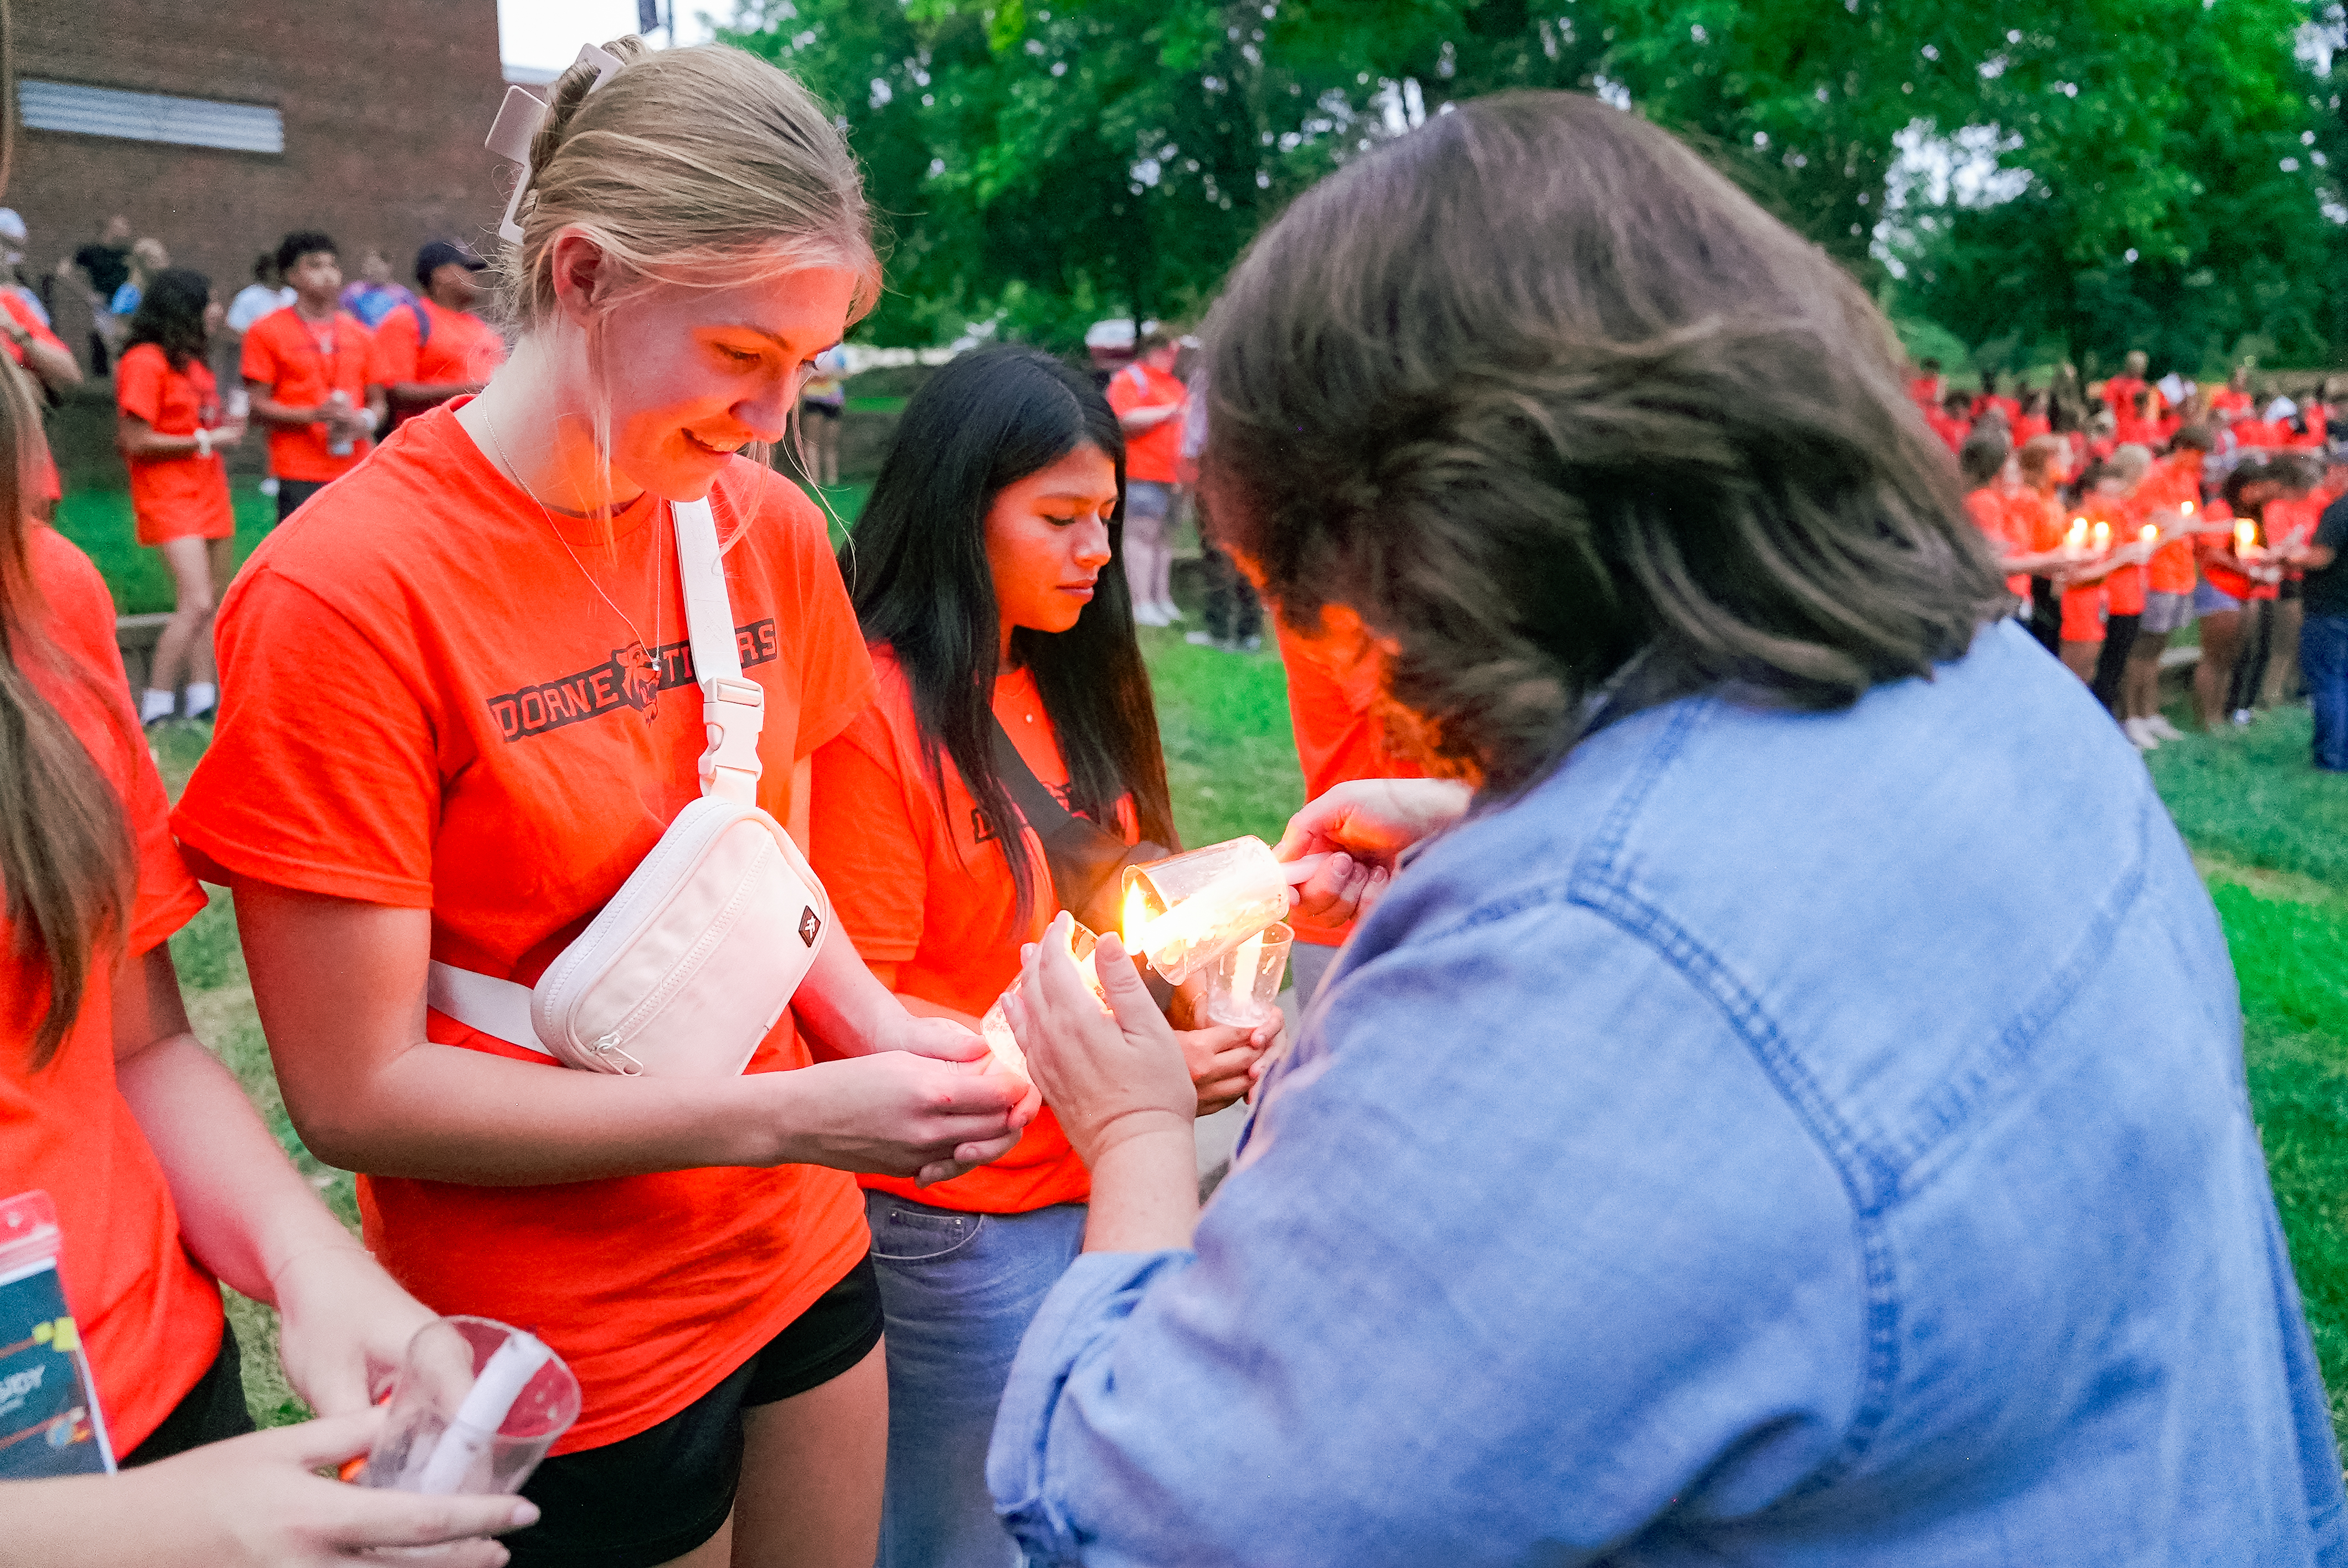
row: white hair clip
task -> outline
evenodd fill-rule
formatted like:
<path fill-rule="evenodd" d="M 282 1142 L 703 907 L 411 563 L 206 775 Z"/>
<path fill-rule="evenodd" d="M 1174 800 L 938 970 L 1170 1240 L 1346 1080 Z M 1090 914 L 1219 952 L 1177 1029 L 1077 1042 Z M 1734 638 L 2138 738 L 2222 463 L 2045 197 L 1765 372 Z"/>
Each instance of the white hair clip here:
<path fill-rule="evenodd" d="M 530 148 L 550 106 L 518 87 L 510 87 L 484 145 L 491 152 L 520 166 L 520 175 L 499 225 L 500 238 L 519 243 L 524 236 L 517 220 L 520 206 L 530 187 Z M 592 43 L 583 45 L 573 65 L 592 64 L 597 74 L 588 91 L 597 90 L 624 62 Z"/>

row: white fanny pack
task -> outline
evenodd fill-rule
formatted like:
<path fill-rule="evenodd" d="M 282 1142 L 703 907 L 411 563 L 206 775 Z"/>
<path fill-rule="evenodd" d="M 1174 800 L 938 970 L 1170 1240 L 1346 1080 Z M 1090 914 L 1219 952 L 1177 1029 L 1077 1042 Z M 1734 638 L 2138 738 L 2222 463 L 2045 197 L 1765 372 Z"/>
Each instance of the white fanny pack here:
<path fill-rule="evenodd" d="M 672 506 L 691 648 L 710 743 L 698 766 L 703 797 L 688 804 L 592 924 L 528 987 L 433 961 L 427 977 L 427 1004 L 467 1026 L 582 1070 L 635 1075 L 712 1077 L 739 1073 L 778 1018 L 821 948 L 832 914 L 822 886 L 782 826 L 755 804 L 764 688 L 743 678 L 713 514 L 703 500 Z"/>

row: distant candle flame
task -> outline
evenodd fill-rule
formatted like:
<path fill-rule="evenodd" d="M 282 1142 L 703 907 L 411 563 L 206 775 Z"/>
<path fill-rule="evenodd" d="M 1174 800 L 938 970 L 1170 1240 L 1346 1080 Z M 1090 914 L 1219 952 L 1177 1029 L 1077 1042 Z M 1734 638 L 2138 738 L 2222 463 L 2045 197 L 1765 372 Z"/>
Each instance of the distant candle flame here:
<path fill-rule="evenodd" d="M 2104 521 L 2097 521 L 2093 527 L 2093 543 L 2096 550 L 2100 553 L 2109 548 L 2111 530 L 2110 525 Z"/>
<path fill-rule="evenodd" d="M 2237 556 L 2245 555 L 2254 547 L 2257 526 L 2247 518 L 2237 522 L 2235 529 L 2235 544 Z"/>

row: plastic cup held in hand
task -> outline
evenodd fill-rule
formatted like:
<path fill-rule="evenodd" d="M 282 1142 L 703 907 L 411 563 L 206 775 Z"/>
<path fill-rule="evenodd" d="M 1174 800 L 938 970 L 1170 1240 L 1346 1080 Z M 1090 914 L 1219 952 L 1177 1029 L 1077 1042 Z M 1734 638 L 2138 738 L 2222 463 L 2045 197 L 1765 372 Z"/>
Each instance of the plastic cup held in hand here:
<path fill-rule="evenodd" d="M 581 1410 L 578 1382 L 561 1360 L 536 1337 L 488 1318 L 458 1316 L 439 1318 L 419 1330 L 410 1342 L 394 1386 L 384 1430 L 358 1480 L 361 1485 L 431 1495 L 516 1493 Z"/>
<path fill-rule="evenodd" d="M 1216 961 L 1210 979 L 1205 1008 L 1210 1021 L 1243 1028 L 1253 1028 L 1281 1016 L 1278 1001 L 1293 934 L 1285 923 L 1275 923 L 1244 940 Z"/>
<path fill-rule="evenodd" d="M 1018 993 L 1024 984 L 1024 974 L 995 999 L 981 1021 L 981 1033 L 995 1063 L 1023 1079 L 1032 1081 L 1024 1051 L 1017 1042 L 1008 1023 L 1004 1004 L 1004 999 Z M 1069 953 L 1106 1012 L 1108 1004 L 1095 968 L 1096 934 L 1071 917 Z"/>
<path fill-rule="evenodd" d="M 1124 871 L 1124 940 L 1129 949 L 1140 952 L 1165 979 L 1177 985 L 1287 914 L 1289 881 L 1283 867 L 1261 838 L 1243 836 Z"/>

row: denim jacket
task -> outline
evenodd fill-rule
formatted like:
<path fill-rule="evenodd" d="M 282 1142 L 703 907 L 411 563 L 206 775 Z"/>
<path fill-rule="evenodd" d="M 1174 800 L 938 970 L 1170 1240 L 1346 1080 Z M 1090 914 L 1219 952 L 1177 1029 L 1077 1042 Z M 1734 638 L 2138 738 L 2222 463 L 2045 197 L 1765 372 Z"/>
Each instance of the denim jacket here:
<path fill-rule="evenodd" d="M 2210 902 L 2141 764 L 2078 682 L 2009 623 L 1985 630 L 1966 658 L 1828 715 L 1756 710 L 1705 696 L 1646 712 L 1597 735 L 1524 799 L 1468 820 L 1416 858 L 1341 955 L 1188 1252 L 1086 1255 L 1056 1287 L 1025 1338 L 998 1416 L 988 1475 L 999 1509 L 1033 1562 L 1126 1565 L 1839 1564 L 2345 1564 L 2341 1465 L 2245 1093 L 2235 980 Z"/>

